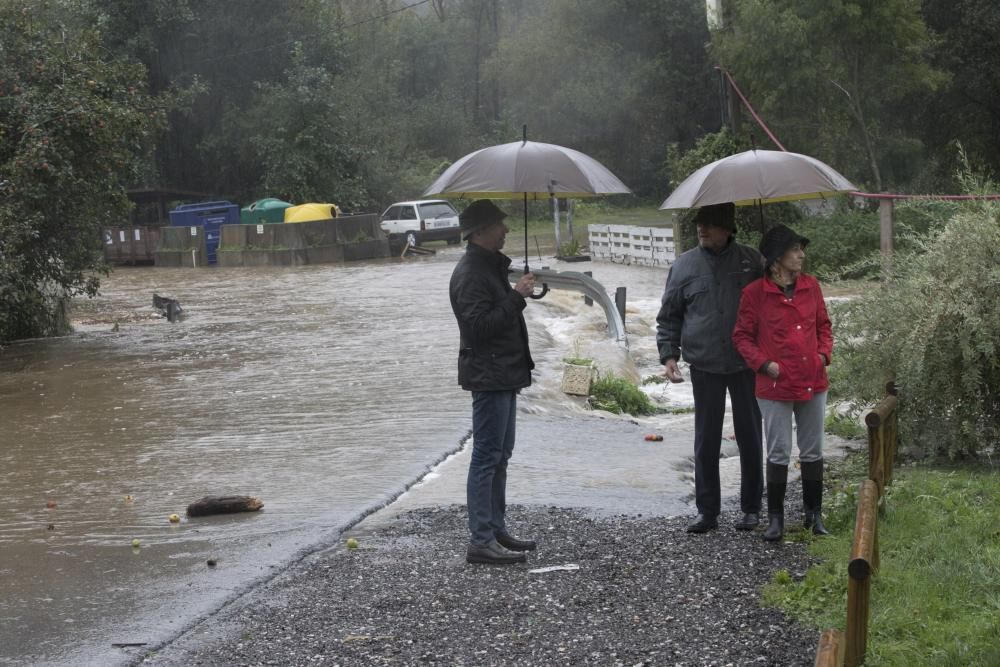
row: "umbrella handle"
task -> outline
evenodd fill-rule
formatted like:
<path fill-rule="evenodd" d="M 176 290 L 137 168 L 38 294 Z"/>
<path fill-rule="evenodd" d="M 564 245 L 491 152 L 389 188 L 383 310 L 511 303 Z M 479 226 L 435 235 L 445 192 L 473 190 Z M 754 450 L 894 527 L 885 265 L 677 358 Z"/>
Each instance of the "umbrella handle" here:
<path fill-rule="evenodd" d="M 528 296 L 533 299 L 540 299 L 544 297 L 549 291 L 548 285 L 545 283 L 543 283 L 541 292 L 537 294 L 533 293 Z"/>

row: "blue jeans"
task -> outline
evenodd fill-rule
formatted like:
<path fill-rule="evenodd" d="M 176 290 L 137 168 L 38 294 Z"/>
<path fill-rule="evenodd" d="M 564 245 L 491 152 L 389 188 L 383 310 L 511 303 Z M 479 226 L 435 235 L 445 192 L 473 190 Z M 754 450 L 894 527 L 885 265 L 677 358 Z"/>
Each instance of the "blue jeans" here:
<path fill-rule="evenodd" d="M 473 445 L 467 481 L 467 500 L 470 543 L 477 545 L 485 545 L 493 541 L 497 534 L 506 532 L 504 518 L 506 506 L 505 500 L 507 467 L 514 446 L 515 434 L 517 390 L 472 392 L 473 402 Z"/>

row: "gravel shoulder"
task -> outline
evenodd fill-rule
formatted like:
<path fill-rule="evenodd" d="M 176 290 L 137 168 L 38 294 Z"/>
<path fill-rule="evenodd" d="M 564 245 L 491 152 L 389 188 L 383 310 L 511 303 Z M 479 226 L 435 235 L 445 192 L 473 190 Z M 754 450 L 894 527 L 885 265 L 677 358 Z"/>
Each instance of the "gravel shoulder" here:
<path fill-rule="evenodd" d="M 508 513 L 517 534 L 538 538 L 540 545 L 527 564 L 512 566 L 472 566 L 465 564 L 465 509 L 456 506 L 416 508 L 372 529 L 351 531 L 360 544 L 355 550 L 339 546 L 311 556 L 193 630 L 161 652 L 145 658 L 146 665 L 811 665 L 819 633 L 788 620 L 779 611 L 759 607 L 760 588 L 781 568 L 800 578 L 812 562 L 801 543 L 765 544 L 757 533 L 733 531 L 734 512 L 723 515 L 719 530 L 701 536 L 684 533 L 687 517 L 599 516 L 588 510 L 540 506 L 513 506 Z"/>
<path fill-rule="evenodd" d="M 467 531 L 463 489 L 470 447 L 465 447 L 395 501 L 348 530 L 337 544 L 309 555 L 189 629 L 166 646 L 135 649 L 133 664 L 226 666 L 287 665 L 669 665 L 673 666 L 813 665 L 819 632 L 791 621 L 778 610 L 760 607 L 761 589 L 780 569 L 799 580 L 813 561 L 802 542 L 764 543 L 760 532 L 736 532 L 739 459 L 724 453 L 721 462 L 724 507 L 719 529 L 702 536 L 684 531 L 693 514 L 689 418 L 656 425 L 625 420 L 524 415 L 518 425 L 518 443 L 509 470 L 508 525 L 515 535 L 539 540 L 526 565 L 500 567 L 465 564 Z M 801 526 L 799 476 L 792 474 L 786 499 L 786 527 Z M 828 436 L 828 455 L 841 455 L 845 442 Z M 663 443 L 643 441 L 651 429 L 664 434 Z M 347 537 L 358 539 L 359 548 L 346 549 Z"/>

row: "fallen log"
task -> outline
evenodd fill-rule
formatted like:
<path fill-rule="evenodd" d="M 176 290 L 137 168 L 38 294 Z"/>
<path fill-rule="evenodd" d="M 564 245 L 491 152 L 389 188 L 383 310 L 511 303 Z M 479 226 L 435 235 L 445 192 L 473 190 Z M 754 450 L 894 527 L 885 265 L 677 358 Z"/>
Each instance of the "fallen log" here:
<path fill-rule="evenodd" d="M 188 506 L 186 512 L 189 517 L 210 516 L 208 515 L 258 511 L 263 507 L 263 503 L 259 498 L 248 496 L 206 496 Z"/>

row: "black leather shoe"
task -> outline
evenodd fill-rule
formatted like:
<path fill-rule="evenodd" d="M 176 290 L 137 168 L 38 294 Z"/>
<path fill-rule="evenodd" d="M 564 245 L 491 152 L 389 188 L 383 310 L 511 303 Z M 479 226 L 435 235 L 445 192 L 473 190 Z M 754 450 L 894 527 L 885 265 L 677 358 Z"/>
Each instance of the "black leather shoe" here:
<path fill-rule="evenodd" d="M 496 534 L 496 540 L 500 545 L 509 550 L 517 552 L 532 551 L 536 550 L 537 546 L 536 542 L 532 540 L 524 540 L 518 539 L 506 533 Z"/>
<path fill-rule="evenodd" d="M 703 514 L 698 514 L 695 521 L 688 525 L 686 530 L 690 533 L 704 533 L 717 528 L 718 524 L 717 517 L 709 517 Z"/>
<path fill-rule="evenodd" d="M 737 522 L 734 526 L 736 530 L 745 531 L 755 530 L 759 523 L 759 513 L 745 513 L 740 521 Z"/>
<path fill-rule="evenodd" d="M 496 540 L 484 546 L 469 544 L 466 559 L 467 563 L 503 565 L 521 563 L 526 562 L 526 554 L 514 552 L 505 549 Z"/>

